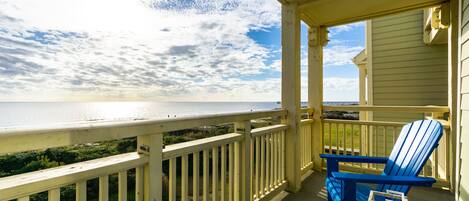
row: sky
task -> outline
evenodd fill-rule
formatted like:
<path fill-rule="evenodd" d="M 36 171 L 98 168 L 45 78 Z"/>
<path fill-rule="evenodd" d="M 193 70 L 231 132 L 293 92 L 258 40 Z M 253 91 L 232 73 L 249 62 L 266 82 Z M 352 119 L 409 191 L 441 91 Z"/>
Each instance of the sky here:
<path fill-rule="evenodd" d="M 72 0 L 0 0 L 0 101 L 102 101 L 113 100 L 176 101 L 280 101 L 281 84 L 280 5 L 276 0 L 220 0 L 214 1 L 192 0 Z M 350 24 L 329 28 L 329 42 L 324 51 L 324 101 L 358 101 L 358 70 L 350 60 L 364 48 L 365 22 Z M 302 23 L 302 99 L 307 101 L 307 27 Z"/>

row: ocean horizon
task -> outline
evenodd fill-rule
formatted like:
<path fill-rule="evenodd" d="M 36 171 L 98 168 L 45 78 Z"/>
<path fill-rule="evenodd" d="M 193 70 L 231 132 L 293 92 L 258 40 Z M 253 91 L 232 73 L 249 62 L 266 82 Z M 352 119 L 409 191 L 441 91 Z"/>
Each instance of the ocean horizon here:
<path fill-rule="evenodd" d="M 255 111 L 276 109 L 281 107 L 280 102 L 163 102 L 141 101 L 99 101 L 94 102 L 0 102 L 0 129 L 8 129 L 28 127 L 61 125 L 96 122 L 136 120 L 149 119 L 162 119 L 212 114 L 219 114 L 237 112 Z M 357 102 L 328 101 L 323 103 L 326 105 L 342 105 L 357 104 Z M 301 104 L 306 107 L 306 101 Z"/>

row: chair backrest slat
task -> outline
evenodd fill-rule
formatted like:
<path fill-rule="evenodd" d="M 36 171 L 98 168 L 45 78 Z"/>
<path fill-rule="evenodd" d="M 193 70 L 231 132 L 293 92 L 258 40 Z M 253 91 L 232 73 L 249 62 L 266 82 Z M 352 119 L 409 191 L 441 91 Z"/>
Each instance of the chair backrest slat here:
<path fill-rule="evenodd" d="M 393 176 L 417 176 L 423 168 L 426 162 L 435 148 L 438 146 L 438 143 L 442 136 L 442 126 L 438 121 L 432 120 L 422 120 L 407 124 L 403 127 L 389 158 L 384 170 L 383 174 Z M 404 185 L 379 185 L 377 190 L 381 191 L 390 190 L 400 191 L 406 193 L 410 190 L 410 186 Z"/>

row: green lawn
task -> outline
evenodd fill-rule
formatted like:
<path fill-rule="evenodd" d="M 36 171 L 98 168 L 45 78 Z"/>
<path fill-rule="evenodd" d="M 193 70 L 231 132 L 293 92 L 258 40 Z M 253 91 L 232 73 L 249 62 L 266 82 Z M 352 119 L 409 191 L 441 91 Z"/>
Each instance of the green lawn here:
<path fill-rule="evenodd" d="M 324 145 L 327 150 L 327 147 L 332 146 L 333 148 L 338 147 L 340 151 L 344 149 L 344 143 L 346 149 L 349 153 L 352 149 L 352 140 L 353 142 L 353 148 L 356 152 L 360 152 L 360 148 L 363 151 L 368 148 L 371 150 L 368 150 L 377 154 L 374 155 L 383 156 L 388 156 L 394 144 L 395 140 L 398 136 L 401 128 L 397 128 L 394 132 L 394 127 L 390 127 L 378 126 L 379 127 L 372 126 L 372 128 L 366 126 L 346 124 L 324 123 L 323 126 L 323 133 Z M 372 147 L 364 147 L 368 142 L 375 145 Z M 371 131 L 374 135 L 369 135 Z M 360 146 L 360 142 L 361 143 L 363 147 Z"/>

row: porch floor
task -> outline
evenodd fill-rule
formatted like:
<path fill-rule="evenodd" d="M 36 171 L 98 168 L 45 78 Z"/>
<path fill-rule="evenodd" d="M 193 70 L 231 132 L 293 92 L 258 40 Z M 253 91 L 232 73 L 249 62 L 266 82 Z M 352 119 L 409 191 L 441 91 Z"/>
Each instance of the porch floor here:
<path fill-rule="evenodd" d="M 325 173 L 314 172 L 303 181 L 301 190 L 297 193 L 284 195 L 283 201 L 323 201 L 327 200 L 327 196 L 324 184 Z M 433 188 L 417 187 L 413 187 L 408 195 L 409 201 L 454 201 L 454 195 L 449 191 Z"/>

